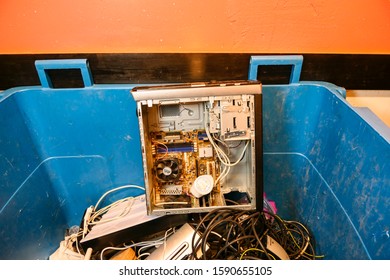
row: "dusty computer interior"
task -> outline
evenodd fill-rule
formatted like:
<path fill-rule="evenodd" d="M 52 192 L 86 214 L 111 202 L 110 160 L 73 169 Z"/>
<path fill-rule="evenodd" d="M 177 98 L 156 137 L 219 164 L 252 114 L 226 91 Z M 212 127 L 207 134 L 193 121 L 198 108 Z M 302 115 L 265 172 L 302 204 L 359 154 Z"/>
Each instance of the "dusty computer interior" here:
<path fill-rule="evenodd" d="M 147 208 L 148 214 L 159 215 L 204 212 L 223 207 L 229 207 L 248 210 L 262 207 L 262 156 L 261 83 L 253 81 L 236 81 L 232 82 L 222 82 L 168 85 L 164 86 L 136 87 L 131 91 L 136 102 L 142 150 Z"/>

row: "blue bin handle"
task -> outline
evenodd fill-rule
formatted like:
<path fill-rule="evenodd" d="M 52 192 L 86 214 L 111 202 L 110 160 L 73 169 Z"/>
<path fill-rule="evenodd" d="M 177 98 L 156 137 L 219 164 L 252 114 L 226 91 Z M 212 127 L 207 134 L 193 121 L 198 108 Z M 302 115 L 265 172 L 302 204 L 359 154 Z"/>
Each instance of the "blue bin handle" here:
<path fill-rule="evenodd" d="M 249 74 L 248 76 L 249 80 L 257 80 L 258 66 L 263 65 L 292 65 L 292 71 L 290 77 L 289 83 L 299 83 L 300 79 L 301 70 L 302 70 L 303 59 L 303 55 L 273 55 L 271 56 L 251 56 L 250 61 Z"/>
<path fill-rule="evenodd" d="M 81 72 L 82 79 L 85 87 L 89 87 L 94 85 L 91 72 L 87 59 L 59 59 L 57 60 L 36 60 L 35 65 L 42 87 L 47 88 L 53 88 L 52 82 L 46 70 L 59 69 L 57 70 L 66 69 L 79 69 Z"/>

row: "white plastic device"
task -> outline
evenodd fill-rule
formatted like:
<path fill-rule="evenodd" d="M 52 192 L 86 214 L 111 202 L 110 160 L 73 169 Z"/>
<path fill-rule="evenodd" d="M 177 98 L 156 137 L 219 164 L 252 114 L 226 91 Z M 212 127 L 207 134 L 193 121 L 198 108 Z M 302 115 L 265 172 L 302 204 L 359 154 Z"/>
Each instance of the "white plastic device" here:
<path fill-rule="evenodd" d="M 165 243 L 161 245 L 147 257 L 147 260 L 179 260 L 183 259 L 192 253 L 192 242 L 195 232 L 194 228 L 187 223 L 183 225 L 183 226 L 167 239 Z M 196 233 L 194 242 L 196 243 L 200 237 L 198 233 Z M 197 253 L 198 258 L 202 256 L 200 249 Z M 208 249 L 208 246 L 205 248 Z"/>
<path fill-rule="evenodd" d="M 214 183 L 214 180 L 212 176 L 210 175 L 202 175 L 198 177 L 197 177 L 192 186 L 190 190 L 191 193 L 197 198 L 199 198 L 210 193 L 212 191 Z"/>

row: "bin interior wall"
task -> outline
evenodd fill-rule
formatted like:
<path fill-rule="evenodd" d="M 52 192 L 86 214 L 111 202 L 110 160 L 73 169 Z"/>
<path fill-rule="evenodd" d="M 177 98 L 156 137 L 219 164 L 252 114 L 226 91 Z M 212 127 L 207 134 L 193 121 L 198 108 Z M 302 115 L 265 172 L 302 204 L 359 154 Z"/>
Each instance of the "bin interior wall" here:
<path fill-rule="evenodd" d="M 131 86 L 125 85 L 120 87 L 107 85 L 76 89 L 44 89 L 40 87 L 14 89 L 3 93 L 4 98 L 0 101 L 0 173 L 0 189 L 1 259 L 47 259 L 57 248 L 67 228 L 79 224 L 86 207 L 95 204 L 102 194 L 112 188 L 128 184 L 143 185 L 143 171 L 135 102 L 130 94 Z M 279 213 L 283 218 L 296 220 L 305 224 L 311 229 L 317 245 L 318 253 L 324 255 L 326 259 L 390 259 L 389 221 L 390 217 L 390 184 L 389 143 L 367 124 L 340 95 L 322 85 L 303 83 L 299 84 L 263 86 L 264 188 L 268 198 L 276 201 Z M 122 197 L 123 193 L 111 195 L 106 203 Z M 127 195 L 139 195 L 140 191 L 130 190 Z"/>
<path fill-rule="evenodd" d="M 0 197 L 1 250 L 0 259 L 47 259 L 56 249 L 64 238 L 66 229 L 74 225 L 79 226 L 86 207 L 93 206 L 105 192 L 115 187 L 131 184 L 143 186 L 143 173 L 137 120 L 134 101 L 130 93 L 130 87 L 117 88 L 113 86 L 76 89 L 45 89 L 39 88 L 17 89 L 12 92 L 5 92 L 6 97 L 0 103 L 1 138 L 0 155 L 1 180 Z M 126 195 L 140 195 L 140 190 L 130 189 L 113 193 L 104 200 L 102 206 Z"/>
<path fill-rule="evenodd" d="M 390 166 L 389 161 L 390 145 L 341 97 L 325 87 L 301 84 L 285 86 L 265 86 L 263 90 L 264 154 L 264 189 L 269 198 L 276 201 L 280 216 L 300 221 L 308 225 L 313 232 L 320 255 L 324 254 L 326 259 L 390 259 L 389 221 L 390 213 Z"/>

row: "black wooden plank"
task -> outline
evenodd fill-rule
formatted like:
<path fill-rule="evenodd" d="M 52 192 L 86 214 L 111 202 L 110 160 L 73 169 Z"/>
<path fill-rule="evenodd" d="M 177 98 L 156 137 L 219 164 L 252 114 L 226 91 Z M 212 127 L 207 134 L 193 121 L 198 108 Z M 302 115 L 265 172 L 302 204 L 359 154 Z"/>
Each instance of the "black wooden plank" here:
<path fill-rule="evenodd" d="M 25 86 L 38 85 L 39 81 L 34 66 L 34 61 L 40 59 L 86 58 L 90 64 L 95 84 L 152 83 L 191 82 L 196 81 L 224 80 L 247 79 L 250 56 L 260 54 L 224 53 L 153 53 L 149 54 L 135 53 L 123 54 L 32 54 L 0 55 L 0 89 L 2 90 L 18 86 Z M 301 80 L 310 81 L 326 81 L 350 89 L 390 90 L 390 55 L 354 54 L 303 54 L 304 58 Z M 260 67 L 259 72 L 259 78 L 264 84 L 285 82 L 290 70 L 290 67 Z M 59 87 L 65 86 L 70 87 L 80 85 L 80 78 L 73 71 L 54 71 L 57 76 L 56 80 Z"/>

